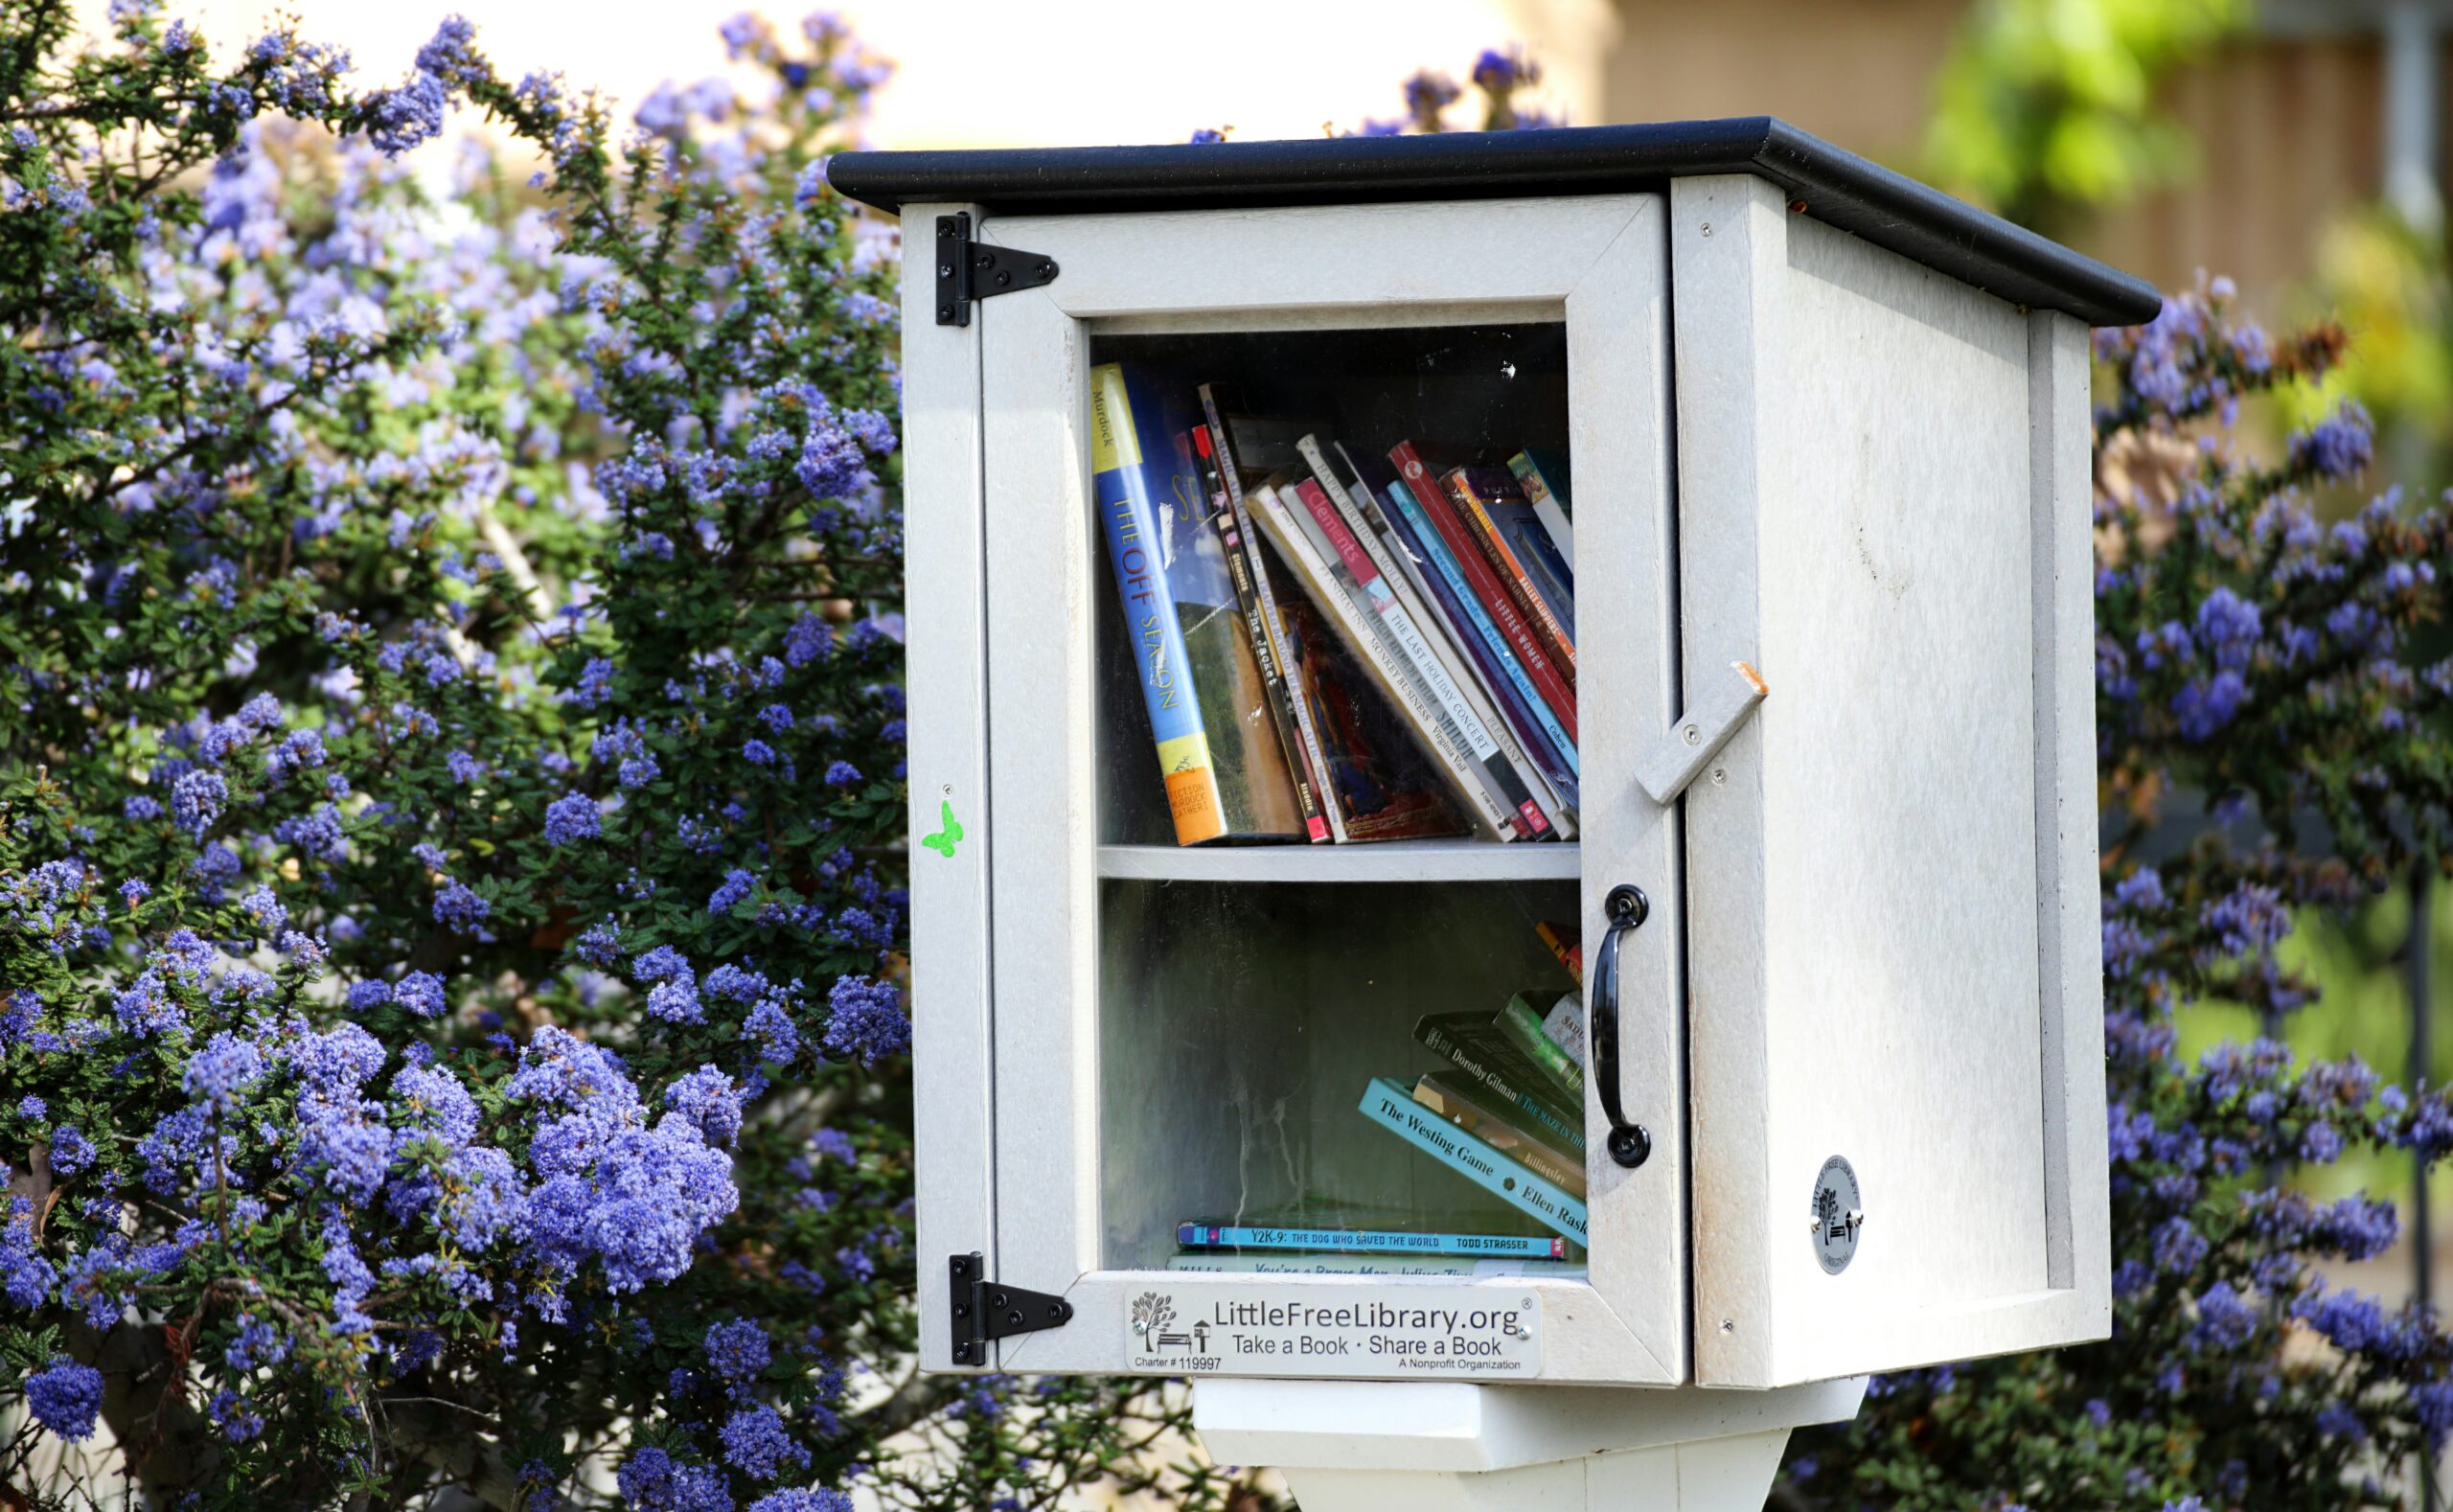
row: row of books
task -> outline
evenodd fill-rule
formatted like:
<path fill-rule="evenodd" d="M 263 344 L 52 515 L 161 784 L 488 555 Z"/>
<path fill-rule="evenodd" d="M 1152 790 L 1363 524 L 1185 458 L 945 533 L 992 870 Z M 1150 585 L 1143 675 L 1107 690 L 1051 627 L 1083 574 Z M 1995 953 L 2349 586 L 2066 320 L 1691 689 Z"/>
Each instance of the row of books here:
<path fill-rule="evenodd" d="M 1578 808 L 1572 531 L 1564 462 L 1519 451 L 1502 467 L 1433 461 L 1410 439 L 1377 450 L 1309 420 L 1244 414 L 1221 384 L 1183 385 L 1130 364 L 1104 363 L 1090 374 L 1094 491 L 1178 842 L 1341 842 L 1476 833 L 1502 841 L 1573 837 Z"/>
<path fill-rule="evenodd" d="M 1502 1232 L 1425 1210 L 1365 1213 L 1345 1206 L 1312 1204 L 1260 1218 L 1189 1219 L 1179 1226 L 1171 1269 L 1218 1271 L 1475 1275 L 1563 1273 L 1580 1269 L 1588 1233 L 1583 1093 L 1585 1042 L 1580 996 L 1537 988 L 1517 994 L 1498 1013 L 1433 1014 L 1416 1022 L 1413 1038 L 1445 1064 L 1408 1086 L 1388 1076 L 1369 1079 L 1359 1110 L 1365 1118 L 1533 1221 L 1528 1232 Z M 1580 951 L 1551 925 L 1543 934 L 1580 980 Z"/>

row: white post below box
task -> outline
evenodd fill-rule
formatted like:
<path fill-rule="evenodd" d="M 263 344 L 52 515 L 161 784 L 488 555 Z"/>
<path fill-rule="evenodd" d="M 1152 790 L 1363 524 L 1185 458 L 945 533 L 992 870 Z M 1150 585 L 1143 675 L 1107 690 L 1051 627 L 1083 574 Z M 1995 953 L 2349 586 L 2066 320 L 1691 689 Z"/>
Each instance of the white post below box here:
<path fill-rule="evenodd" d="M 2151 317 L 2156 298 L 2138 283 L 1769 121 L 1410 139 L 837 157 L 834 183 L 904 218 L 914 1017 L 925 1363 L 930 1368 L 1767 1388 L 2103 1337 L 2109 1318 L 2095 794 L 2088 326 Z M 1321 650 L 1315 713 L 1344 744 L 1317 758 L 1350 812 L 1343 843 L 1178 844 L 1102 517 L 1092 374 L 1112 363 L 1193 396 L 1207 381 L 1249 408 L 1206 423 L 1236 443 L 1249 490 L 1295 429 L 1380 457 L 1406 442 L 1467 463 L 1549 455 L 1571 482 L 1572 630 L 1541 641 L 1572 699 L 1572 785 L 1529 783 L 1546 833 L 1507 841 L 1425 742 L 1349 694 L 1373 669 Z M 1531 1130 L 1543 1192 L 1581 1192 L 1574 1239 L 1504 1174 L 1481 1181 L 1399 1129 L 1468 1058 L 1422 1029 L 1574 991 L 1543 928 L 1581 941 L 1587 1059 L 1566 1130 Z M 1472 572 L 1448 593 L 1426 544 L 1394 597 L 1470 639 Z M 1553 724 L 1531 676 L 1473 701 L 1493 727 Z M 1298 1248 L 1302 1236 L 1420 1234 L 1424 1253 Z M 1277 737 L 1211 727 L 1206 745 L 1228 767 Z M 1295 549 L 1246 547 L 1301 595 Z M 1508 672 L 1492 649 L 1449 645 L 1444 665 Z M 1609 911 L 1617 888 L 1642 893 L 1641 924 Z M 1406 549 L 1397 496 L 1381 545 Z"/>

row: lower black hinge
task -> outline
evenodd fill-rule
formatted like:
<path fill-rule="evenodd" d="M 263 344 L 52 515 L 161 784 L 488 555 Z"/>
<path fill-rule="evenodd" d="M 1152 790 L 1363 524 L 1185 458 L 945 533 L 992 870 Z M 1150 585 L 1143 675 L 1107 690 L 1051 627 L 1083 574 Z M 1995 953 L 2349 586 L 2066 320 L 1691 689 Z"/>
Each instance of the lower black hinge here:
<path fill-rule="evenodd" d="M 986 1280 L 982 1255 L 976 1251 L 949 1257 L 950 1278 L 951 1357 L 956 1365 L 986 1365 L 989 1340 L 1063 1326 L 1073 1317 L 1072 1305 L 1061 1297 Z"/>
<path fill-rule="evenodd" d="M 1055 260 L 1037 254 L 973 241 L 971 215 L 962 213 L 936 218 L 936 325 L 969 326 L 973 301 L 1018 290 L 1043 286 L 1056 280 L 1059 270 Z"/>

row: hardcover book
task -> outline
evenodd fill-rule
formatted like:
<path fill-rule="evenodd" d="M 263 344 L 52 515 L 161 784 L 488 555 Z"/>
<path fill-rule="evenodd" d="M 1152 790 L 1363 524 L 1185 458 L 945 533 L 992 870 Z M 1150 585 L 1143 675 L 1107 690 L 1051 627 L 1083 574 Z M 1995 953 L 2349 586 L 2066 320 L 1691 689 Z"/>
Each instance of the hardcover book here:
<path fill-rule="evenodd" d="M 1411 1093 L 1417 1103 L 1479 1137 L 1575 1197 L 1583 1198 L 1587 1190 L 1587 1175 L 1580 1161 L 1559 1154 L 1514 1123 L 1492 1106 L 1460 1093 L 1438 1072 L 1419 1078 Z"/>
<path fill-rule="evenodd" d="M 1269 553 L 1253 524 L 1251 509 L 1246 495 L 1246 481 L 1252 469 L 1228 439 L 1226 399 L 1218 384 L 1203 383 L 1198 390 L 1205 424 L 1215 450 L 1227 498 L 1227 506 L 1245 554 L 1249 579 L 1260 606 L 1261 625 L 1301 750 L 1299 765 L 1309 779 L 1332 843 L 1348 840 L 1340 804 L 1331 792 L 1327 754 L 1310 701 L 1303 695 L 1295 651 L 1285 630 L 1278 600 L 1283 568 L 1269 561 Z"/>
<path fill-rule="evenodd" d="M 1502 639 L 1507 650 L 1562 729 L 1567 746 L 1572 750 L 1578 736 L 1571 668 L 1564 669 L 1553 663 L 1537 633 L 1468 532 L 1447 493 L 1411 442 L 1401 442 L 1387 453 L 1413 503 L 1409 516 L 1419 511 L 1418 530 L 1426 524 L 1444 549 L 1443 557 L 1466 582 L 1474 598 Z"/>
<path fill-rule="evenodd" d="M 1416 1083 L 1417 1100 L 1425 1085 L 1437 1088 L 1443 1109 L 1468 1105 L 1480 1110 L 1484 1115 L 1535 1141 L 1554 1158 L 1572 1169 L 1582 1171 L 1585 1158 L 1581 1141 L 1572 1141 L 1541 1120 L 1528 1115 L 1521 1106 L 1505 1100 L 1475 1077 L 1459 1069 L 1454 1068 L 1425 1074 Z"/>
<path fill-rule="evenodd" d="M 1513 996 L 1495 1020 L 1511 1044 L 1572 1100 L 1581 1103 L 1584 1080 L 1582 1065 L 1548 1036 L 1543 1024 L 1557 993 L 1535 988 Z"/>
<path fill-rule="evenodd" d="M 1581 1108 L 1569 1106 L 1561 1091 L 1518 1052 L 1496 1028 L 1492 1016 L 1468 1013 L 1429 1016 L 1418 1021 L 1413 1032 L 1416 1041 L 1471 1078 L 1508 1107 L 1520 1110 L 1546 1137 L 1555 1136 L 1579 1154 L 1585 1147 Z"/>
<path fill-rule="evenodd" d="M 1135 655 L 1135 661 L 1179 843 L 1304 838 L 1301 807 L 1269 714 L 1267 687 L 1241 618 L 1222 542 L 1188 448 L 1177 445 L 1185 430 L 1145 374 L 1111 362 L 1091 369 L 1092 489 Z"/>
<path fill-rule="evenodd" d="M 1403 1084 L 1383 1077 L 1370 1079 L 1359 1107 L 1364 1115 L 1434 1159 L 1579 1245 L 1590 1242 L 1585 1203 L 1476 1135 L 1417 1104 Z"/>
<path fill-rule="evenodd" d="M 1296 722 L 1294 694 L 1284 675 L 1281 646 L 1269 625 L 1269 604 L 1263 599 L 1243 535 L 1240 511 L 1233 507 L 1225 470 L 1206 424 L 1196 425 L 1187 438 L 1208 499 L 1212 524 L 1219 533 L 1251 651 L 1264 681 L 1269 710 L 1294 787 L 1308 838 L 1318 844 L 1333 837 L 1317 791 L 1317 772 Z"/>
<path fill-rule="evenodd" d="M 1488 468 L 1461 468 L 1450 471 L 1441 479 L 1477 545 L 1498 574 L 1502 586 L 1533 626 L 1548 655 L 1572 678 L 1575 662 L 1571 600 L 1565 586 L 1554 581 L 1544 559 L 1544 533 L 1510 474 Z"/>

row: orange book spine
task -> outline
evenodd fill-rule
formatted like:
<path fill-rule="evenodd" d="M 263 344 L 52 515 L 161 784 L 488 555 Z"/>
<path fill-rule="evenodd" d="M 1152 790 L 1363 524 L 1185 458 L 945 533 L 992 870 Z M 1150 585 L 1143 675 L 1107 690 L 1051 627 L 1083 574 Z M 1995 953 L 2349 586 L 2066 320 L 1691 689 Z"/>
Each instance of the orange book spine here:
<path fill-rule="evenodd" d="M 1513 479 L 1496 470 L 1456 469 L 1447 474 L 1444 482 L 1457 504 L 1468 530 L 1499 576 L 1511 600 L 1525 612 L 1545 649 L 1571 685 L 1575 676 L 1575 650 L 1571 639 L 1532 583 L 1502 535 L 1497 530 L 1485 508 L 1484 497 L 1502 489 L 1514 489 Z"/>

